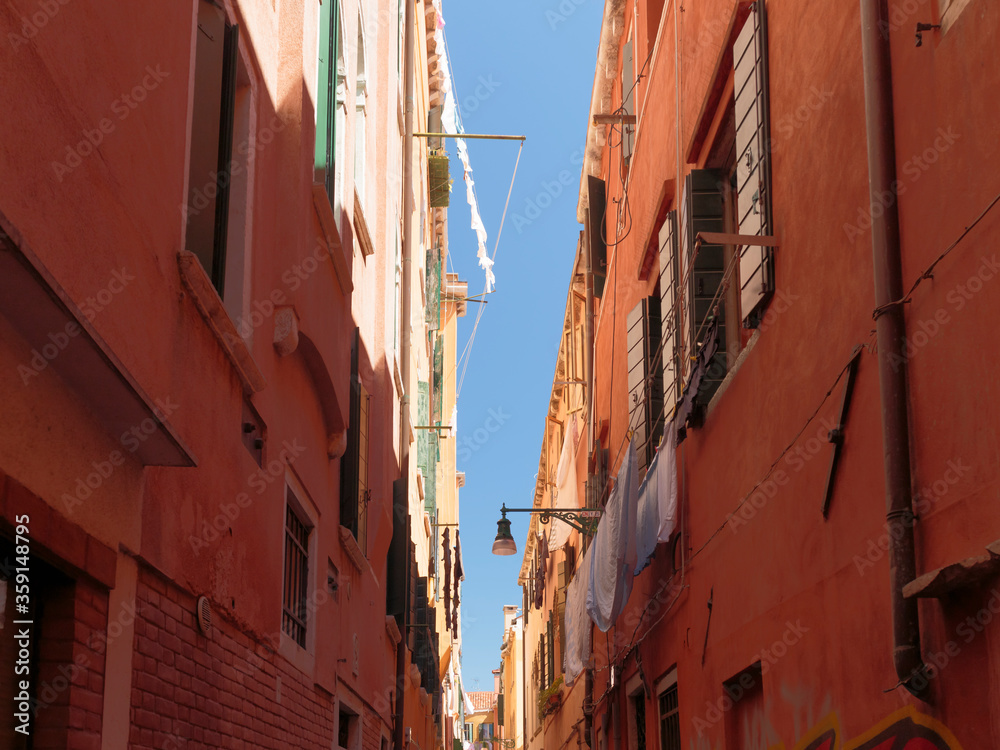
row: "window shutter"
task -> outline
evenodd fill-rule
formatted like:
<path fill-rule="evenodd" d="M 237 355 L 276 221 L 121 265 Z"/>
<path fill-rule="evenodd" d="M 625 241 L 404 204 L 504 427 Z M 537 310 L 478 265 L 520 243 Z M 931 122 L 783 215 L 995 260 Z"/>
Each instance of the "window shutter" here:
<path fill-rule="evenodd" d="M 768 235 L 773 233 L 771 197 L 769 104 L 766 18 L 763 0 L 758 0 L 751 5 L 751 12 L 734 45 L 735 104 L 739 229 L 743 235 Z M 774 261 L 772 248 L 748 246 L 742 249 L 740 257 L 741 307 L 744 326 L 751 329 L 758 325 L 763 307 L 774 291 Z"/>
<path fill-rule="evenodd" d="M 554 626 L 552 614 L 550 612 L 546 633 L 547 660 L 546 675 L 547 679 L 545 685 L 549 686 L 553 683 L 555 676 L 554 641 Z"/>
<path fill-rule="evenodd" d="M 627 316 L 627 347 L 628 383 L 630 399 L 630 425 L 633 431 L 632 441 L 636 448 L 640 473 L 649 465 L 656 448 L 654 440 L 659 431 L 657 425 L 662 424 L 663 404 L 662 369 L 653 367 L 660 345 L 660 298 L 649 297 L 641 300 Z"/>
<path fill-rule="evenodd" d="M 349 424 L 347 436 L 347 447 L 341 459 L 340 524 L 348 528 L 356 535 L 358 525 L 359 455 L 360 443 L 361 389 L 359 377 L 359 328 L 355 328 L 351 349 L 350 403 L 349 414 Z"/>
<path fill-rule="evenodd" d="M 237 25 L 227 25 L 225 30 L 221 114 L 219 129 L 219 147 L 217 167 L 217 189 L 214 242 L 213 282 L 222 297 L 225 281 L 225 268 L 228 231 L 230 186 L 232 181 L 230 174 L 234 135 L 239 29 Z"/>
<path fill-rule="evenodd" d="M 314 156 L 314 166 L 317 171 L 324 171 L 328 191 L 332 196 L 331 182 L 333 147 L 333 124 L 335 75 L 333 74 L 336 56 L 337 31 L 335 25 L 337 21 L 336 0 L 325 0 L 320 5 L 317 80 L 316 129 Z"/>
<path fill-rule="evenodd" d="M 587 227 L 589 234 L 589 243 L 590 263 L 593 276 L 594 295 L 599 298 L 603 296 L 607 270 L 607 251 L 605 237 L 606 191 L 605 182 L 601 178 L 590 175 L 588 179 L 588 198 Z"/>
<path fill-rule="evenodd" d="M 561 660 L 565 658 L 566 643 L 565 638 L 565 624 L 566 592 L 569 582 L 569 577 L 570 563 L 568 559 L 565 561 L 559 562 L 557 567 L 558 571 L 558 585 L 556 601 L 556 612 L 558 632 L 559 651 Z M 573 548 L 565 548 L 570 550 Z"/>
<path fill-rule="evenodd" d="M 709 328 L 707 320 L 713 313 L 713 301 L 724 276 L 725 258 L 723 245 L 703 244 L 694 260 L 687 284 L 686 323 L 686 339 L 682 351 L 687 359 L 696 356 Z M 725 232 L 724 207 L 721 177 L 713 170 L 692 170 L 685 179 L 685 192 L 683 200 L 683 225 L 684 269 L 688 267 L 694 254 L 696 235 L 700 232 Z M 717 300 L 718 310 L 719 347 L 702 381 L 697 399 L 700 404 L 707 404 L 718 388 L 726 373 L 725 320 L 724 299 Z"/>
<path fill-rule="evenodd" d="M 198 257 L 216 289 L 222 294 L 225 276 L 225 249 L 228 224 L 229 166 L 232 151 L 238 35 L 238 27 L 227 24 L 225 11 L 209 2 L 202 0 L 198 5 L 194 92 L 189 169 L 189 189 L 187 206 L 186 249 Z"/>
<path fill-rule="evenodd" d="M 622 91 L 622 110 L 627 115 L 635 115 L 635 100 L 634 89 L 635 81 L 634 58 L 634 39 L 628 39 L 623 48 L 623 61 L 621 81 Z M 634 146 L 635 125 L 623 124 L 621 130 L 622 158 L 626 164 L 630 161 Z"/>
<path fill-rule="evenodd" d="M 679 359 L 680 325 L 682 314 L 678 304 L 679 282 L 680 284 L 677 231 L 677 210 L 670 210 L 667 215 L 659 233 L 659 257 L 661 302 L 662 374 L 663 398 L 668 412 L 678 401 L 681 371 Z"/>

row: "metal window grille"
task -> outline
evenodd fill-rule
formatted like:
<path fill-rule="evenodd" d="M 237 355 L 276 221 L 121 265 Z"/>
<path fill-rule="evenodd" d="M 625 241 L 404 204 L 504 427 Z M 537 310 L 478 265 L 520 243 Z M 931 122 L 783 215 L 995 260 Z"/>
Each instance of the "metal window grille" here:
<path fill-rule="evenodd" d="M 286 536 L 284 570 L 284 596 L 282 626 L 284 632 L 301 646 L 305 647 L 306 625 L 306 602 L 308 571 L 308 554 L 307 550 L 309 529 L 299 518 L 289 504 L 286 510 Z"/>
<path fill-rule="evenodd" d="M 681 750 L 679 714 L 677 685 L 674 684 L 661 694 L 659 699 L 661 750 Z"/>

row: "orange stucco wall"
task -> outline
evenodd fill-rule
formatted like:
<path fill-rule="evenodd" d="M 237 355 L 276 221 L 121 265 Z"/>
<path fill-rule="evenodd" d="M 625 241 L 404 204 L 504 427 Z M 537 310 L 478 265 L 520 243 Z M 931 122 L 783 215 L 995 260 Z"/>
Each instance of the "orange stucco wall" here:
<path fill-rule="evenodd" d="M 946 653 L 928 704 L 897 688 L 892 662 L 887 555 L 883 554 L 885 511 L 878 376 L 874 354 L 862 353 L 829 520 L 819 513 L 829 465 L 828 420 L 835 420 L 843 381 L 824 399 L 855 345 L 870 343 L 874 302 L 871 239 L 862 217 L 869 209 L 858 3 L 828 6 L 770 0 L 768 14 L 777 293 L 765 323 L 706 417 L 678 450 L 685 569 L 676 573 L 662 544 L 651 567 L 637 578 L 626 612 L 606 637 L 595 630 L 596 699 L 608 688 L 607 656 L 628 649 L 640 612 L 658 623 L 638 648 L 647 687 L 677 667 L 683 743 L 695 747 L 794 745 L 829 713 L 838 716 L 843 743 L 909 706 L 950 729 L 955 747 L 990 747 L 1000 742 L 1000 722 L 993 710 L 997 690 L 980 677 L 999 668 L 996 582 L 919 605 L 926 658 Z M 996 339 L 991 323 L 1000 311 L 1000 281 L 992 250 L 1000 236 L 1000 213 L 994 210 L 942 261 L 906 307 L 913 488 L 923 492 L 916 532 L 918 573 L 976 555 L 997 538 L 999 462 L 995 417 L 1000 401 L 994 377 Z M 996 195 L 1000 153 L 993 133 L 1000 73 L 986 62 L 999 19 L 995 3 L 972 0 L 945 32 L 925 32 L 923 47 L 913 46 L 913 25 L 935 19 L 935 2 L 891 2 L 898 180 L 905 288 L 980 215 Z M 629 420 L 626 356 L 626 314 L 657 282 L 640 282 L 636 269 L 651 234 L 663 180 L 677 180 L 675 207 L 684 173 L 705 163 L 707 145 L 688 159 L 688 148 L 716 75 L 716 65 L 736 6 L 734 2 L 687 3 L 680 14 L 668 2 L 658 48 L 638 89 L 639 132 L 627 185 L 632 231 L 618 246 L 597 315 L 595 418 L 610 421 L 611 468 L 616 471 Z M 723 695 L 722 684 L 758 660 L 770 664 L 763 677 L 763 710 L 751 726 L 725 730 L 731 715 L 708 716 Z M 817 415 L 778 466 L 782 478 L 746 519 L 725 523 L 823 402 Z M 615 150 L 605 149 L 601 170 L 608 183 L 609 216 L 622 193 Z M 645 3 L 640 3 L 637 69 L 651 51 L 644 45 Z M 616 700 L 623 723 L 627 706 L 619 689 L 597 706 L 597 718 Z M 634 655 L 625 661 L 621 684 L 638 673 Z M 676 107 L 675 62 L 681 63 L 681 107 Z M 634 4 L 625 4 L 623 39 L 629 35 Z M 655 710 L 647 710 L 647 737 L 656 737 Z M 672 575 L 681 588 L 654 596 Z M 679 19 L 680 50 L 675 49 L 674 17 Z M 677 122 L 682 162 L 677 164 Z"/>

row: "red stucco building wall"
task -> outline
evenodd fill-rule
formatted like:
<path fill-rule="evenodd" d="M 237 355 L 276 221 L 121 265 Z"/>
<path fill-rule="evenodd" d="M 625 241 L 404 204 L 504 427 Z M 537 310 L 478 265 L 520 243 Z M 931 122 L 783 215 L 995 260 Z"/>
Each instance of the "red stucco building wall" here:
<path fill-rule="evenodd" d="M 201 0 L 153 7 L 15 2 L 0 8 L 0 68 L 10 106 L 0 118 L 0 256 L 5 264 L 0 332 L 0 463 L 4 565 L 9 564 L 18 517 L 27 514 L 36 572 L 62 585 L 33 593 L 48 604 L 40 658 L 65 666 L 82 653 L 87 665 L 40 719 L 34 747 L 336 747 L 343 706 L 359 718 L 347 750 L 380 750 L 392 735 L 397 629 L 386 622 L 387 555 L 393 527 L 392 483 L 398 476 L 398 392 L 393 372 L 392 253 L 398 238 L 399 183 L 373 176 L 399 173 L 400 149 L 386 146 L 397 123 L 397 39 L 385 35 L 367 51 L 370 69 L 368 190 L 362 219 L 350 200 L 337 217 L 314 166 L 318 3 L 223 3 L 227 23 L 240 26 L 234 153 L 245 158 L 230 202 L 229 264 L 239 264 L 238 294 L 219 297 L 185 243 L 196 56 Z M 341 459 L 350 410 L 351 344 L 356 326 L 360 335 L 358 376 L 370 396 L 368 533 L 363 551 L 344 532 L 340 513 Z M 282 632 L 287 487 L 295 494 L 309 529 L 306 645 L 302 648 Z M 407 677 L 408 705 L 427 749 L 435 737 L 426 722 L 434 709 Z M 357 39 L 361 4 L 343 0 L 344 38 Z M 259 465 L 245 440 L 247 420 L 263 443 Z M 214 620 L 207 634 L 195 620 L 203 596 Z M 363 221 L 377 254 L 368 254 L 355 234 Z M 366 11 L 379 18 L 390 3 L 365 3 Z M 103 634 L 100 650 L 85 650 L 92 633 Z M 339 134 L 352 154 L 354 129 Z M 101 393 L 122 393 L 119 401 L 97 399 Z M 12 617 L 13 578 L 5 616 Z M 418 29 L 417 55 L 427 55 Z"/>

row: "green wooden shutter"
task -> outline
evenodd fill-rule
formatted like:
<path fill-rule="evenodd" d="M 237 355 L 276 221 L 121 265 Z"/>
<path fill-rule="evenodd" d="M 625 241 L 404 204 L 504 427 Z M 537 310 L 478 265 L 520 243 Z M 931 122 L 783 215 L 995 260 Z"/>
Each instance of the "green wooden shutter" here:
<path fill-rule="evenodd" d="M 769 235 L 773 233 L 771 197 L 770 138 L 766 17 L 762 0 L 752 3 L 750 14 L 734 45 L 736 142 L 739 233 L 746 235 Z M 763 309 L 775 290 L 773 248 L 749 246 L 742 248 L 740 255 L 741 310 L 744 327 L 751 328 L 758 326 Z"/>
<path fill-rule="evenodd" d="M 335 147 L 336 73 L 339 10 L 337 0 L 321 0 L 320 8 L 316 116 L 316 134 L 314 154 L 314 167 L 317 172 L 322 170 L 325 174 L 325 184 L 329 197 L 333 201 L 333 190 Z"/>

